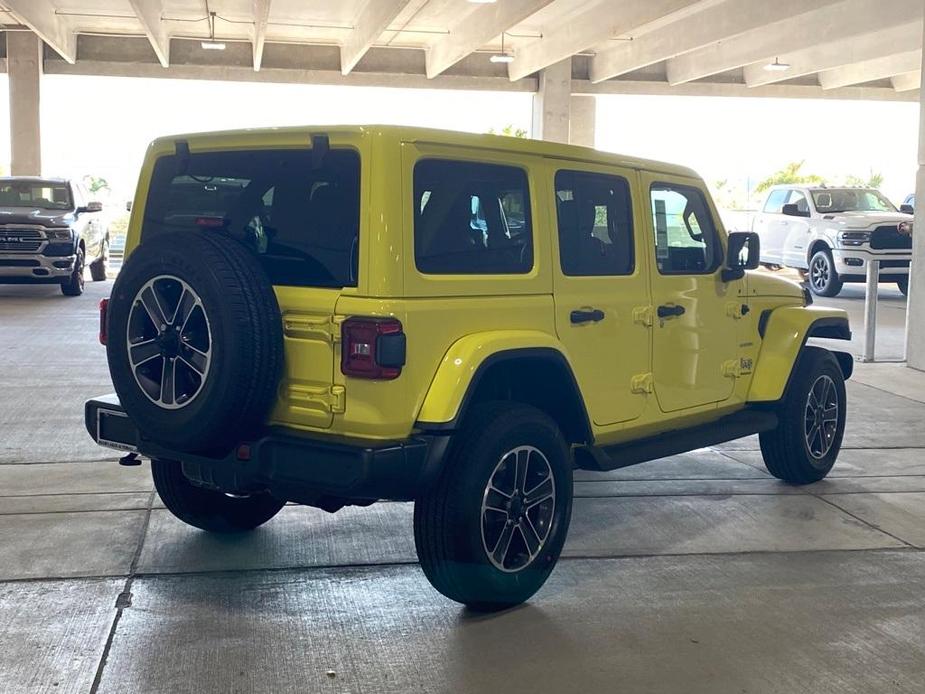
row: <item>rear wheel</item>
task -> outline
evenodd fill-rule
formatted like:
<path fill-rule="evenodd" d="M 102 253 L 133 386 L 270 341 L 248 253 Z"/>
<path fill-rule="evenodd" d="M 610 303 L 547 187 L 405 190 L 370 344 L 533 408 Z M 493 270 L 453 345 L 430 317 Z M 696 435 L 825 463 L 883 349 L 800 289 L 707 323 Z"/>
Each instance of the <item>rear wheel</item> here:
<path fill-rule="evenodd" d="M 61 291 L 66 296 L 79 296 L 83 294 L 85 281 L 84 278 L 85 256 L 83 248 L 79 247 L 75 259 L 73 271 L 61 284 Z"/>
<path fill-rule="evenodd" d="M 452 445 L 451 452 L 435 483 L 416 501 L 414 514 L 415 542 L 423 571 L 434 587 L 444 595 L 474 609 L 490 611 L 506 608 L 526 601 L 543 585 L 558 560 L 568 530 L 572 499 L 572 475 L 567 446 L 557 425 L 544 413 L 529 406 L 507 403 L 488 403 L 475 409 Z"/>
<path fill-rule="evenodd" d="M 905 278 L 898 279 L 896 283 L 899 289 L 903 295 L 908 296 L 909 286 L 909 277 L 903 277 Z"/>
<path fill-rule="evenodd" d="M 286 503 L 264 492 L 238 496 L 195 486 L 182 473 L 181 464 L 175 461 L 153 459 L 151 463 L 153 479 L 158 494 L 168 510 L 178 518 L 188 524 L 206 531 L 220 533 L 231 533 L 252 530 L 273 518 Z"/>
<path fill-rule="evenodd" d="M 821 480 L 828 474 L 837 459 L 843 438 L 846 418 L 846 395 L 843 373 L 834 356 L 824 348 L 806 347 L 801 354 L 792 376 L 788 392 L 778 408 L 779 423 L 776 429 L 760 434 L 760 445 L 764 461 L 769 472 L 777 478 L 793 484 L 806 484 Z"/>
<path fill-rule="evenodd" d="M 91 277 L 94 282 L 105 281 L 107 278 L 107 264 L 109 252 L 109 244 L 107 239 L 102 242 L 100 257 L 91 264 L 90 267 Z"/>
<path fill-rule="evenodd" d="M 825 297 L 833 297 L 840 293 L 843 287 L 843 283 L 835 269 L 834 261 L 831 253 L 827 248 L 816 252 L 810 260 L 809 275 L 809 287 L 814 294 Z"/>

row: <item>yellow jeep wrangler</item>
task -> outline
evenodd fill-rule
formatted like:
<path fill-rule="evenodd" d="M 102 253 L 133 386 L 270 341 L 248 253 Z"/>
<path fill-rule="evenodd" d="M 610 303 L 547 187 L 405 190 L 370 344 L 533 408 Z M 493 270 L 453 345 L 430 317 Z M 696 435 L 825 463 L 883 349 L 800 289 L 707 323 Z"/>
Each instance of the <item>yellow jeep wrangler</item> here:
<path fill-rule="evenodd" d="M 116 393 L 86 403 L 86 428 L 98 443 L 127 451 L 126 465 L 149 457 L 157 490 L 169 511 L 193 526 L 212 532 L 246 531 L 267 522 L 289 501 L 333 511 L 382 499 L 414 501 L 414 536 L 423 571 L 439 592 L 477 609 L 495 609 L 525 601 L 544 583 L 560 555 L 570 522 L 573 469 L 610 470 L 758 433 L 768 471 L 791 484 L 823 479 L 839 455 L 852 357 L 805 344 L 810 337 L 851 338 L 844 311 L 812 307 L 809 294 L 795 283 L 756 273 L 760 241 L 751 233 L 725 233 L 702 180 L 687 168 L 543 142 L 396 127 L 368 126 L 226 132 L 162 138 L 149 148 L 134 201 L 123 269 L 101 311 L 101 332 Z"/>

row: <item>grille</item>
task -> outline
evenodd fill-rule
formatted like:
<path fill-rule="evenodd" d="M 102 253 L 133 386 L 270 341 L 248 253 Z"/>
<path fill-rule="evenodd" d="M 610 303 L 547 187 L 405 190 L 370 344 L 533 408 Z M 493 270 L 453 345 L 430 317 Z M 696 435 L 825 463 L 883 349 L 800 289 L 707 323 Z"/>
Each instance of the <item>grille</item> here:
<path fill-rule="evenodd" d="M 872 233 L 870 245 L 872 249 L 881 250 L 899 250 L 912 248 L 912 240 L 911 235 L 900 234 L 896 226 L 880 226 Z"/>
<path fill-rule="evenodd" d="M 45 234 L 40 228 L 25 226 L 0 225 L 0 251 L 17 252 L 35 252 L 40 249 L 45 240 Z"/>

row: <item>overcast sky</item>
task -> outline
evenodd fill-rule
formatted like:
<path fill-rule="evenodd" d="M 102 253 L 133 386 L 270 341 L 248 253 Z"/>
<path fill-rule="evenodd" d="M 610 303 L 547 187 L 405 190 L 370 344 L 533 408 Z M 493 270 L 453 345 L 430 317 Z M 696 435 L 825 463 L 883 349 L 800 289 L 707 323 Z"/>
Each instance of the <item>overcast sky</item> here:
<path fill-rule="evenodd" d="M 43 163 L 46 174 L 79 175 L 87 173 L 108 178 L 119 196 L 129 197 L 147 142 L 162 134 L 230 128 L 325 123 L 401 123 L 478 132 L 509 125 L 530 130 L 532 94 L 526 93 L 485 93 L 444 90 L 417 90 L 47 75 L 42 78 Z M 753 184 L 791 161 L 806 159 L 805 171 L 837 180 L 851 174 L 866 177 L 871 170 L 884 174 L 883 191 L 897 203 L 914 188 L 919 105 L 910 103 L 785 100 L 749 98 L 608 96 L 598 98 L 597 146 L 601 149 L 686 164 L 699 171 L 710 184 L 722 179 Z M 0 164 L 9 170 L 8 91 L 5 74 L 0 79 Z"/>

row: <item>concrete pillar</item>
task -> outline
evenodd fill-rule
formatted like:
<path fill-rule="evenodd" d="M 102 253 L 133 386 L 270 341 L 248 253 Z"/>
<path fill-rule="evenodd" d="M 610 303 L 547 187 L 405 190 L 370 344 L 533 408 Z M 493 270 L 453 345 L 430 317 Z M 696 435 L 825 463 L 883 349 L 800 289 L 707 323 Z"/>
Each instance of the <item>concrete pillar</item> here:
<path fill-rule="evenodd" d="M 562 143 L 569 143 L 569 132 L 571 97 L 571 59 L 567 59 L 548 67 L 540 72 L 538 90 L 534 97 L 533 110 L 533 138 Z"/>
<path fill-rule="evenodd" d="M 925 56 L 923 56 L 923 80 L 920 92 L 920 122 L 918 152 L 918 167 L 916 187 L 916 210 L 913 237 L 913 257 L 910 280 L 910 294 L 908 302 L 906 342 L 908 366 L 925 371 Z M 925 36 L 925 24 L 923 24 L 923 36 Z"/>
<path fill-rule="evenodd" d="M 12 31 L 6 33 L 7 49 L 7 65 L 9 89 L 11 152 L 11 170 L 13 175 L 41 176 L 40 99 L 40 79 L 42 68 L 42 42 L 34 33 L 27 31 Z"/>
<path fill-rule="evenodd" d="M 570 144 L 595 148 L 596 122 L 596 98 L 592 95 L 580 95 L 571 97 L 570 104 L 570 121 L 569 140 Z"/>

